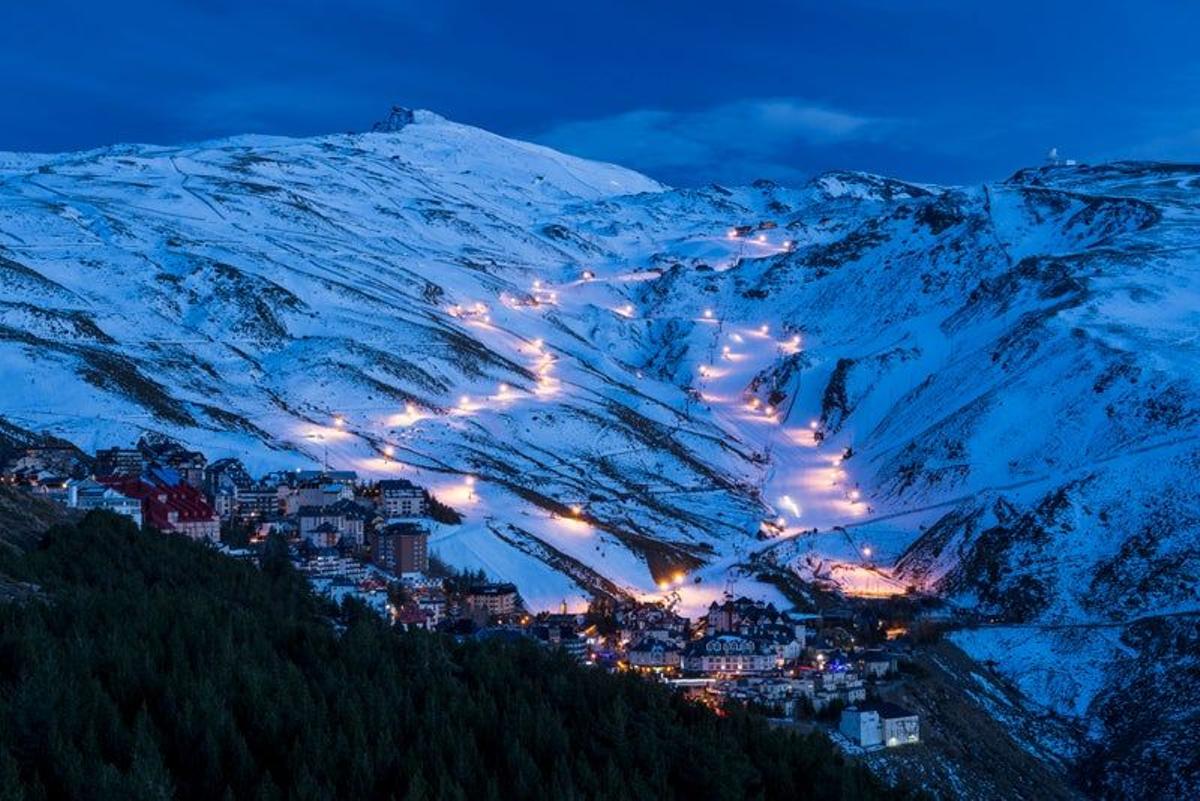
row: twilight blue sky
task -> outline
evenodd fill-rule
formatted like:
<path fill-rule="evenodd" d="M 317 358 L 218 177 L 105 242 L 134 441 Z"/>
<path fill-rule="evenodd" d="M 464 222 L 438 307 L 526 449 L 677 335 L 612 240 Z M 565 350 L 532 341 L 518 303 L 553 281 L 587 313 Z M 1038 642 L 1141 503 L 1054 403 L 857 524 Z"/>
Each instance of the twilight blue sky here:
<path fill-rule="evenodd" d="M 6 0 L 0 14 L 0 150 L 72 150 L 125 141 L 175 143 L 245 132 L 304 135 L 366 129 L 393 103 L 432 109 L 452 119 L 581 155 L 624 163 L 675 185 L 746 182 L 762 175 L 790 182 L 829 168 L 865 169 L 916 180 L 967 182 L 1003 177 L 1019 166 L 1038 162 L 1051 145 L 1078 159 L 1153 158 L 1200 161 L 1200 4 L 1192 2 L 1072 2 L 1010 0 L 987 7 L 971 0 L 828 0 L 824 2 L 530 2 L 244 0 L 79 2 Z"/>

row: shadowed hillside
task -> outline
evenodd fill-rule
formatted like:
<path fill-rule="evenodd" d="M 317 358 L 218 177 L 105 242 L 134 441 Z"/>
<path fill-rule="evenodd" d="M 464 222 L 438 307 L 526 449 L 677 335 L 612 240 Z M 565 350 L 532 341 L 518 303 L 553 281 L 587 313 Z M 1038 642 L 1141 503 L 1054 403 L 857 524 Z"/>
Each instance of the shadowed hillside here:
<path fill-rule="evenodd" d="M 0 559 L 2 568 L 41 586 L 47 603 L 0 604 L 0 795 L 4 800 L 60 798 L 187 799 L 661 799 L 868 799 L 894 797 L 859 767 L 850 766 L 821 736 L 803 738 L 769 729 L 765 721 L 736 710 L 722 718 L 638 677 L 608 675 L 533 646 L 466 643 L 423 633 L 398 634 L 365 608 L 330 608 L 317 600 L 274 542 L 266 548 L 262 572 L 180 538 L 136 531 L 124 520 L 94 512 L 79 525 L 52 528 L 41 547 L 22 557 Z"/>

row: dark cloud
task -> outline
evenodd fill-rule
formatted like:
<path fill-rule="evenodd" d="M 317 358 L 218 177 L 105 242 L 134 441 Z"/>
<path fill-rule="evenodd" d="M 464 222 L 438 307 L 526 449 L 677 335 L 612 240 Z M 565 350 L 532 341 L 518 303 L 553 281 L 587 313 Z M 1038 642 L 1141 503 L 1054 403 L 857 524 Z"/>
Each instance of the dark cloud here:
<path fill-rule="evenodd" d="M 691 183 L 700 175 L 717 182 L 740 183 L 766 176 L 782 180 L 800 180 L 808 171 L 790 161 L 797 149 L 825 149 L 848 143 L 878 141 L 896 124 L 789 98 L 745 99 L 702 110 L 685 112 L 650 109 L 629 111 L 602 118 L 561 123 L 532 137 L 537 141 L 582 156 L 627 165 L 674 182 Z"/>
<path fill-rule="evenodd" d="M 713 0 L 576 4 L 534 0 L 518 3 L 394 0 L 199 2 L 45 0 L 4 5 L 0 28 L 0 150 L 77 150 L 122 141 L 182 142 L 246 132 L 303 135 L 366 128 L 393 103 L 433 109 L 450 118 L 514 137 L 535 138 L 569 151 L 629 163 L 677 185 L 737 181 L 760 174 L 787 180 L 829 168 L 860 168 L 919 180 L 965 182 L 1003 176 L 1055 146 L 1075 159 L 1092 160 L 1143 154 L 1196 160 L 1200 97 L 1194 32 L 1200 28 L 1200 5 L 1152 0 L 1136 4 L 1110 0 L 1053 4 L 1022 0 L 991 6 L 935 0 L 890 3 L 879 0 L 765 0 L 738 8 Z"/>

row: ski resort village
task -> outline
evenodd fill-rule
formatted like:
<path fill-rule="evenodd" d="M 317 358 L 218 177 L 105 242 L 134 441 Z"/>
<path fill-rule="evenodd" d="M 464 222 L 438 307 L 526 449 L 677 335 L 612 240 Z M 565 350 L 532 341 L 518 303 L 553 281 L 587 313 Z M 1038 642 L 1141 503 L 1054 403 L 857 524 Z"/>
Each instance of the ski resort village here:
<path fill-rule="evenodd" d="M 920 743 L 919 714 L 879 698 L 916 677 L 900 668 L 909 664 L 908 618 L 883 620 L 869 607 L 843 604 L 806 614 L 727 592 L 691 617 L 679 613 L 687 578 L 681 571 L 652 593 L 639 595 L 615 588 L 597 592 L 584 607 L 571 610 L 566 599 L 554 610 L 528 606 L 516 584 L 482 570 L 455 570 L 430 551 L 430 543 L 463 525 L 464 515 L 424 488 L 404 479 L 362 480 L 353 469 L 299 469 L 252 477 L 237 458 L 210 460 L 202 453 L 162 438 L 140 440 L 135 447 L 112 447 L 88 456 L 65 444 L 26 447 L 4 467 L 0 482 L 82 513 L 99 509 L 127 517 L 139 526 L 206 542 L 230 557 L 257 562 L 268 543 L 287 548 L 291 560 L 320 593 L 339 603 L 353 597 L 401 628 L 437 631 L 456 637 L 533 639 L 598 669 L 633 672 L 671 684 L 690 697 L 719 711 L 729 702 L 748 703 L 771 714 L 782 725 L 823 726 L 850 750 L 886 748 Z M 562 513 L 567 520 L 579 521 L 584 511 L 575 507 Z M 467 475 L 463 497 L 469 500 L 477 484 Z"/>

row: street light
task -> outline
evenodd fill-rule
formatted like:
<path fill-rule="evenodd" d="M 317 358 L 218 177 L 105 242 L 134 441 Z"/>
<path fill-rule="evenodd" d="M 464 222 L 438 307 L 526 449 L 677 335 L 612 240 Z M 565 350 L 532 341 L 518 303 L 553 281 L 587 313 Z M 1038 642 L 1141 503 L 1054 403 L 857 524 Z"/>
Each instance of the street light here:
<path fill-rule="evenodd" d="M 305 435 L 305 438 L 308 439 L 320 441 L 323 445 L 324 454 L 323 459 L 323 468 L 325 473 L 329 472 L 328 452 L 328 445 L 324 434 L 315 433 Z"/>

